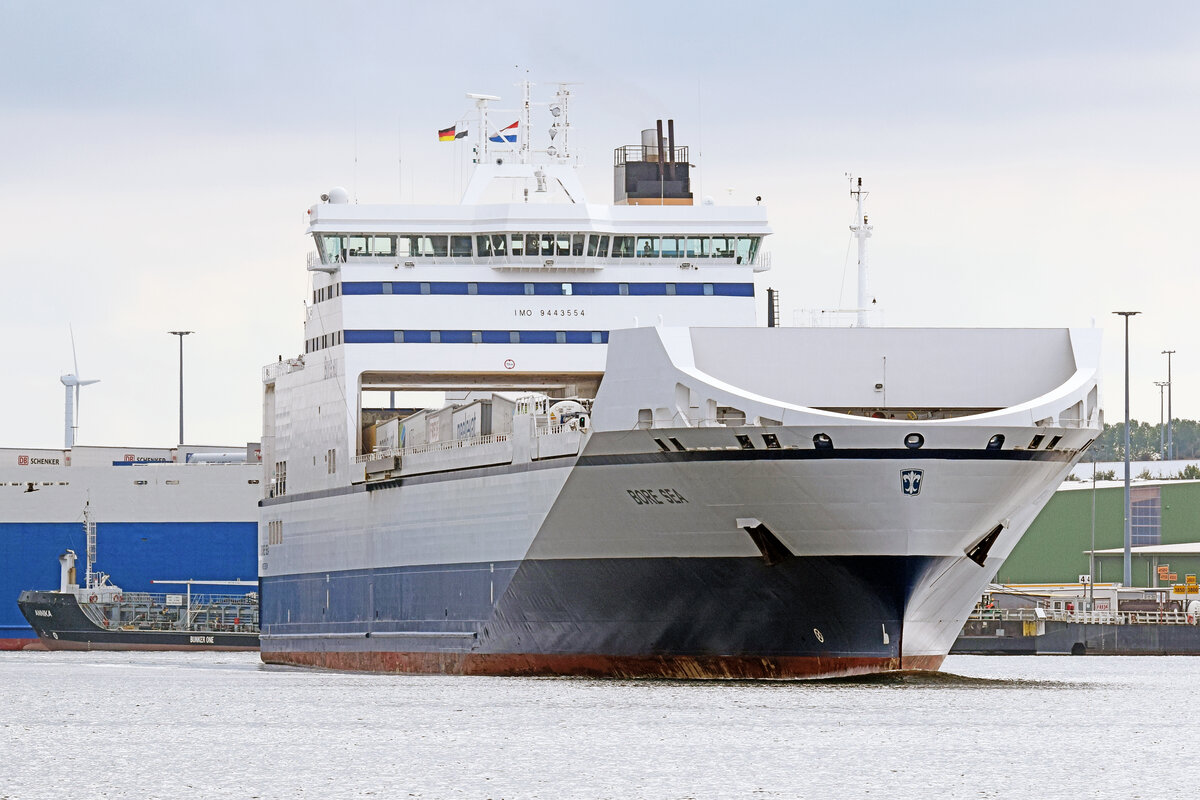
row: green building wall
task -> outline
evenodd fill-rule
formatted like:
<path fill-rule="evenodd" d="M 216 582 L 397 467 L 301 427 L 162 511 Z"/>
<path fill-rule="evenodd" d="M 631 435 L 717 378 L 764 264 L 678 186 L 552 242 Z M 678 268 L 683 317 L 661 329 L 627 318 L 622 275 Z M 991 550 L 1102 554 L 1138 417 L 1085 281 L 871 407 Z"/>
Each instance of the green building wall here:
<path fill-rule="evenodd" d="M 1061 489 L 1056 492 L 998 572 L 995 582 L 1007 584 L 1030 583 L 1076 583 L 1079 575 L 1090 573 L 1088 551 L 1092 549 L 1093 491 L 1086 483 L 1086 488 Z M 1161 544 L 1200 543 L 1200 481 L 1162 482 Z M 1124 544 L 1123 485 L 1095 489 L 1095 549 L 1122 548 Z M 1164 585 L 1155 581 L 1155 564 L 1168 564 L 1182 583 L 1186 574 L 1200 574 L 1200 557 L 1135 557 L 1132 561 L 1132 583 L 1136 586 Z M 1118 556 L 1098 556 L 1096 582 L 1121 582 L 1123 578 L 1123 557 Z"/>

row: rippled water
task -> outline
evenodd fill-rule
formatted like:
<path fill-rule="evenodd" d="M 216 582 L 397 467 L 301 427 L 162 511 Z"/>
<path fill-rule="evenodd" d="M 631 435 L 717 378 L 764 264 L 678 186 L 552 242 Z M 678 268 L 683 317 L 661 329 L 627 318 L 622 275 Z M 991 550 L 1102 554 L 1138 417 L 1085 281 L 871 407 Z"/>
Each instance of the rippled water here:
<path fill-rule="evenodd" d="M 813 683 L 707 683 L 346 674 L 265 667 L 255 654 L 160 654 L 0 652 L 0 798 L 283 798 L 287 797 L 648 798 L 1139 798 L 1159 797 L 1192 787 L 1200 775 L 1200 750 L 1190 743 L 1190 718 L 1200 705 L 1200 659 L 1183 657 L 950 657 L 942 675 L 908 674 Z"/>

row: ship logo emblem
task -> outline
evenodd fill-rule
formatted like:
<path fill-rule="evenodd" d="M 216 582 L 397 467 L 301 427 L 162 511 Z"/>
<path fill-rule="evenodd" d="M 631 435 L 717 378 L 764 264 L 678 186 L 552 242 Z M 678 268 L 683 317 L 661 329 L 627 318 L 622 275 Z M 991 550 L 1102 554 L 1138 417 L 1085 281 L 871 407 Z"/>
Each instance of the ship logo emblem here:
<path fill-rule="evenodd" d="M 906 469 L 901 471 L 901 486 L 904 494 L 910 496 L 915 496 L 919 494 L 923 480 L 923 470 L 919 469 Z"/>

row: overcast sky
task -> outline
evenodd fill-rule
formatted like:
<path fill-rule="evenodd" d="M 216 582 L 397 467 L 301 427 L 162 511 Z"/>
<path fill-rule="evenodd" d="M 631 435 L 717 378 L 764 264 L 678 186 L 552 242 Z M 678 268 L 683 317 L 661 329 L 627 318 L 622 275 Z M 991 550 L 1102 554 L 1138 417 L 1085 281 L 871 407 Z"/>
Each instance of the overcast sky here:
<path fill-rule="evenodd" d="M 611 151 L 668 116 L 697 164 L 694 190 L 721 203 L 765 201 L 775 233 L 767 243 L 775 269 L 758 276 L 759 293 L 780 288 L 785 320 L 797 309 L 850 306 L 855 295 L 845 172 L 864 175 L 870 194 L 872 285 L 889 325 L 1101 326 L 1105 329 L 1106 411 L 1110 422 L 1122 418 L 1122 329 L 1112 310 L 1132 310 L 1133 415 L 1156 422 L 1167 349 L 1174 349 L 1175 416 L 1200 418 L 1200 297 L 1194 237 L 1200 164 L 1200 5 L 1193 3 L 603 3 L 599 4 L 314 2 L 0 2 L 5 47 L 0 52 L 0 269 L 0 334 L 5 372 L 0 399 L 0 446 L 62 447 L 64 373 L 72 371 L 69 326 L 73 326 L 81 375 L 103 381 L 83 390 L 79 443 L 169 447 L 177 438 L 178 341 L 167 330 L 195 329 L 186 342 L 188 442 L 233 445 L 260 438 L 260 366 L 303 349 L 303 304 L 308 295 L 303 212 L 329 187 L 342 184 L 361 202 L 454 202 L 464 145 L 438 144 L 435 133 L 467 112 L 466 91 L 494 93 L 515 104 L 525 70 L 546 97 L 557 80 L 575 81 L 573 121 L 590 201 L 611 202 Z"/>

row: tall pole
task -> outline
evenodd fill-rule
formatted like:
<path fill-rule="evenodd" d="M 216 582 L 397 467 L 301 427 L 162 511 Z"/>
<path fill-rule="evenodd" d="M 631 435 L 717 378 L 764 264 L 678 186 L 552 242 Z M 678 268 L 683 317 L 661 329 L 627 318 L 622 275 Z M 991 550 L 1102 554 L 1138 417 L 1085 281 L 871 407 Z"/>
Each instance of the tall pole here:
<path fill-rule="evenodd" d="M 1171 357 L 1175 350 L 1165 350 L 1161 353 L 1167 355 L 1168 359 L 1167 401 L 1167 437 L 1166 452 L 1168 460 L 1173 459 L 1174 455 L 1172 433 L 1172 423 L 1171 396 L 1172 392 L 1171 375 Z"/>
<path fill-rule="evenodd" d="M 1091 549 L 1089 553 L 1088 611 L 1094 611 L 1094 584 L 1096 579 L 1095 560 L 1095 532 L 1096 510 L 1096 463 L 1093 459 L 1091 523 Z"/>
<path fill-rule="evenodd" d="M 1164 388 L 1168 386 L 1168 382 L 1156 382 L 1154 384 L 1160 388 L 1160 460 L 1166 460 L 1167 456 L 1163 411 Z"/>
<path fill-rule="evenodd" d="M 1130 463 L 1130 415 L 1129 318 L 1140 313 L 1136 311 L 1120 311 L 1112 313 L 1125 317 L 1125 413 L 1124 436 L 1124 565 L 1123 585 L 1127 587 L 1132 584 L 1131 569 L 1131 543 L 1132 539 L 1131 522 Z"/>
<path fill-rule="evenodd" d="M 179 444 L 181 447 L 184 443 L 184 390 L 183 345 L 183 337 L 194 332 L 192 331 L 168 331 L 169 334 L 177 336 L 179 340 Z"/>

